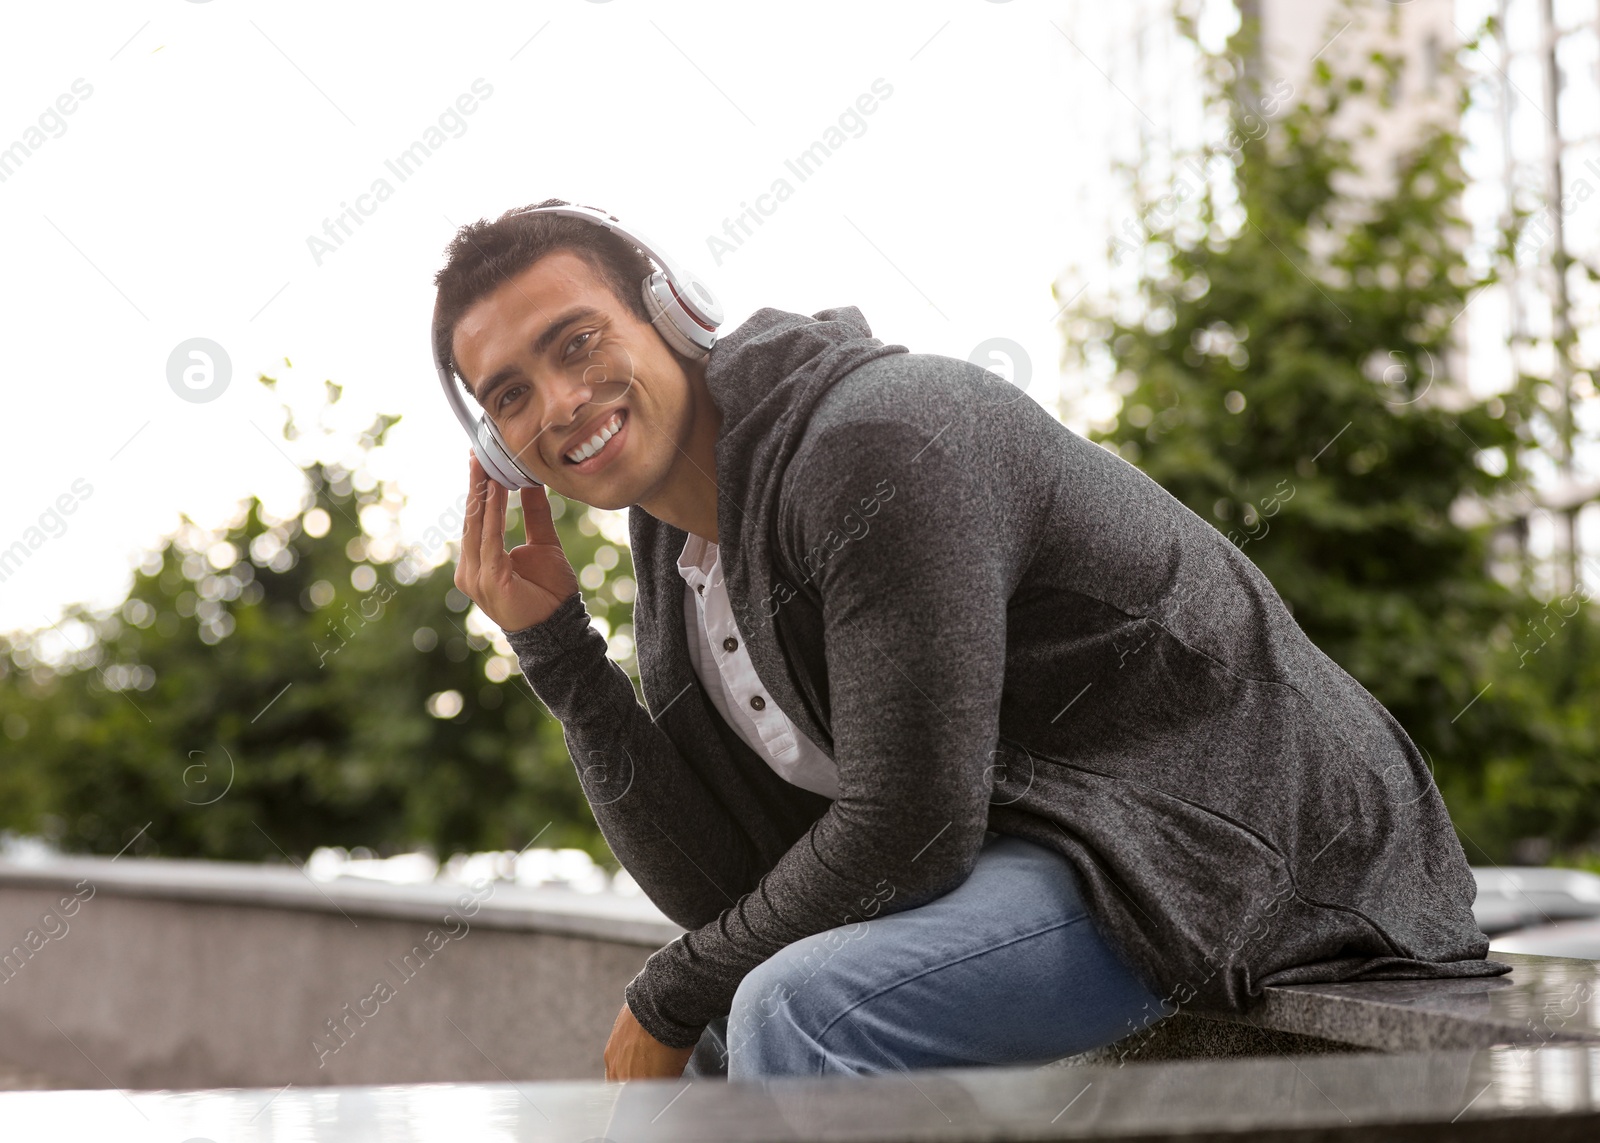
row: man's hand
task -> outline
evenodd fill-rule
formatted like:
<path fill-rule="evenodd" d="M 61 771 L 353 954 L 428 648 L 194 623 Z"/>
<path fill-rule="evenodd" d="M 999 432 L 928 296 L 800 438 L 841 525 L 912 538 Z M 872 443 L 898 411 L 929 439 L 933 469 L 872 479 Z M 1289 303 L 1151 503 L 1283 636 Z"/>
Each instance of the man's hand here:
<path fill-rule="evenodd" d="M 579 591 L 579 583 L 556 533 L 548 499 L 542 488 L 519 489 L 526 542 L 507 552 L 504 540 L 508 489 L 487 476 L 474 454 L 470 463 L 471 486 L 454 585 L 506 632 L 521 630 L 546 620 L 563 601 Z"/>
<path fill-rule="evenodd" d="M 652 1078 L 675 1078 L 680 1076 L 695 1048 L 671 1048 L 659 1042 L 638 1023 L 625 1003 L 619 1013 L 604 1051 L 605 1077 L 607 1081 Z"/>

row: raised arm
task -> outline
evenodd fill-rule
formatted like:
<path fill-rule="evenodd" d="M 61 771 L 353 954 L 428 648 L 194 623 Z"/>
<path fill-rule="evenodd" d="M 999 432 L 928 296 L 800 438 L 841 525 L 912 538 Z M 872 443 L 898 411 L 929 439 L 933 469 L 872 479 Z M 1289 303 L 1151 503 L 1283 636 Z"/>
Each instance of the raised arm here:
<path fill-rule="evenodd" d="M 630 678 L 607 654 L 606 640 L 592 627 L 575 577 L 557 535 L 546 494 L 540 489 L 521 489 L 525 543 L 507 551 L 504 542 L 508 490 L 487 478 L 475 458 L 472 462 L 472 488 L 455 585 L 502 627 L 534 692 L 562 725 L 565 742 L 599 827 L 614 854 L 661 911 L 684 928 L 694 928 L 720 913 L 753 878 L 754 856 L 747 837 L 637 698 Z"/>
<path fill-rule="evenodd" d="M 925 903 L 957 887 L 971 873 L 986 829 L 1004 669 L 1008 539 L 1000 537 L 1003 514 L 953 429 L 946 438 L 900 422 L 867 422 L 830 431 L 789 467 L 778 539 L 797 569 L 810 551 L 827 552 L 811 576 L 822 603 L 835 759 L 841 795 L 755 886 L 715 918 L 655 953 L 625 991 L 632 1014 L 651 1035 L 672 1048 L 692 1045 L 708 1022 L 727 1013 L 742 977 L 785 945 L 815 933 Z M 868 517 L 862 507 L 875 498 L 878 506 Z"/>

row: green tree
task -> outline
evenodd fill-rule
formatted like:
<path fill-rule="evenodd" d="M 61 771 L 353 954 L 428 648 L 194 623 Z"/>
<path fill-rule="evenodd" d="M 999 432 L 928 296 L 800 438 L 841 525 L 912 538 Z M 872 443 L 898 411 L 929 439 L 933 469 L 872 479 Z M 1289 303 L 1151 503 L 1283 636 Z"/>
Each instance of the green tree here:
<path fill-rule="evenodd" d="M 1271 580 L 1308 636 L 1383 702 L 1430 758 L 1471 860 L 1507 861 L 1514 840 L 1534 834 L 1576 847 L 1600 827 L 1594 711 L 1573 696 L 1592 692 L 1600 671 L 1592 657 L 1538 653 L 1538 636 L 1569 639 L 1595 619 L 1582 594 L 1548 602 L 1535 598 L 1497 557 L 1480 504 L 1516 497 L 1526 485 L 1538 401 L 1527 377 L 1500 397 L 1478 401 L 1448 371 L 1453 322 L 1492 276 L 1473 272 L 1466 257 L 1458 119 L 1427 129 L 1395 165 L 1391 185 L 1361 198 L 1348 193 L 1364 113 L 1383 110 L 1402 60 L 1376 53 L 1352 74 L 1336 75 L 1323 60 L 1306 95 L 1289 106 L 1283 84 L 1263 85 L 1251 74 L 1248 27 L 1208 62 L 1209 101 L 1231 126 L 1223 142 L 1185 165 L 1143 213 L 1133 306 L 1087 301 L 1067 314 L 1068 341 L 1086 367 L 1104 369 L 1122 400 L 1113 428 L 1089 436 L 1114 449 L 1235 541 Z M 1128 254 L 1131 244 L 1119 237 L 1113 257 Z"/>
<path fill-rule="evenodd" d="M 443 520 L 410 549 L 391 550 L 361 522 L 392 518 L 403 498 L 364 470 L 317 462 L 304 467 L 308 488 L 299 513 L 275 520 L 252 498 L 231 525 L 214 535 L 187 523 L 140 564 L 125 602 L 107 614 L 71 606 L 55 626 L 0 642 L 0 827 L 47 837 L 68 850 L 115 854 L 149 822 L 130 852 L 249 860 L 303 858 L 317 845 L 365 846 L 383 853 L 424 845 L 438 852 L 522 847 L 537 835 L 542 846 L 576 846 L 615 868 L 577 782 L 561 733 L 496 640 L 497 627 L 469 622 L 470 601 L 453 588 L 453 562 L 430 566 L 460 532 L 460 518 Z M 631 673 L 631 564 L 627 545 L 607 541 L 584 506 L 550 494 L 562 540 L 581 576 L 588 608 L 607 623 L 620 664 Z M 363 459 L 399 418 L 381 415 L 360 441 Z M 514 502 L 507 535 L 521 536 Z M 290 414 L 283 435 L 302 435 Z"/>

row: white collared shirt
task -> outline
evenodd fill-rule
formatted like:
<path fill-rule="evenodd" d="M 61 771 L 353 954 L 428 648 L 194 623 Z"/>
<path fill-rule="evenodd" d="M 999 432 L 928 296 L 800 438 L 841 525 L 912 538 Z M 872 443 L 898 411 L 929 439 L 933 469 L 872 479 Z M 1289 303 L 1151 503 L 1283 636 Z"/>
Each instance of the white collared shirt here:
<path fill-rule="evenodd" d="M 837 768 L 831 758 L 793 725 L 762 686 L 733 617 L 721 569 L 718 546 L 691 532 L 678 559 L 678 569 L 686 584 L 684 609 L 690 659 L 715 708 L 728 724 L 780 777 L 795 785 L 830 798 L 839 797 Z"/>

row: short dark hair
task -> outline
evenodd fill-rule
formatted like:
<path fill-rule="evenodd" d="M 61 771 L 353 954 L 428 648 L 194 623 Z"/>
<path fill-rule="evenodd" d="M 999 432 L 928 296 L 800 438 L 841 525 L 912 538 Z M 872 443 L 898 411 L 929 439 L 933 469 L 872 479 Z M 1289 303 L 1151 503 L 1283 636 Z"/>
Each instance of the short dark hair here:
<path fill-rule="evenodd" d="M 525 214 L 529 206 L 510 209 L 492 222 L 484 219 L 462 226 L 445 249 L 446 263 L 433 277 L 440 303 L 435 352 L 460 377 L 453 356 L 453 333 L 460 318 L 469 307 L 550 253 L 566 249 L 585 259 L 614 293 L 642 322 L 651 323 L 640 285 L 656 269 L 648 258 L 628 240 L 585 219 L 548 213 Z M 532 206 L 541 207 L 573 205 L 559 198 L 549 198 Z M 463 387 L 472 392 L 461 377 Z"/>

